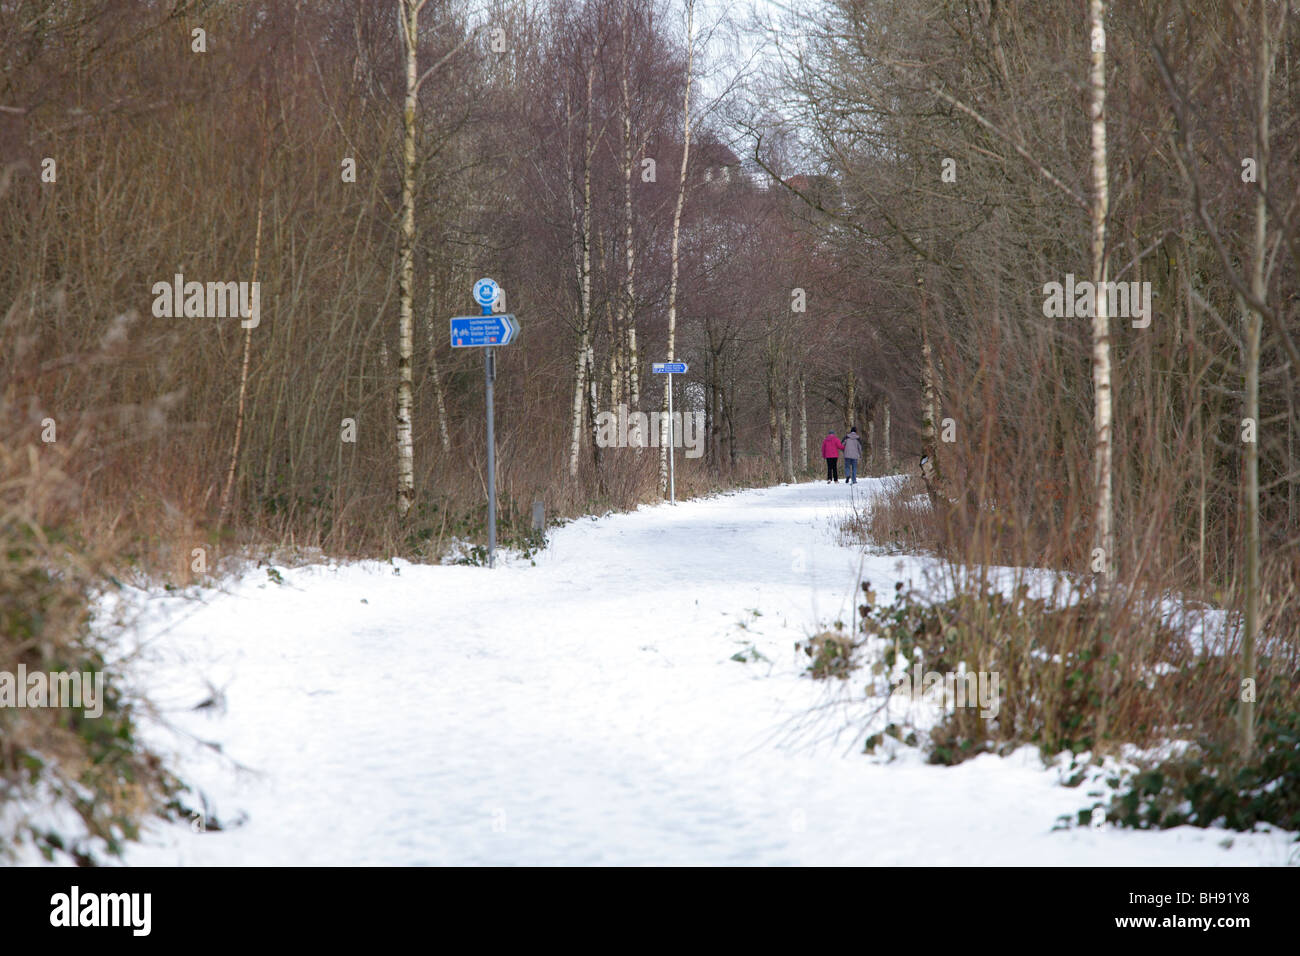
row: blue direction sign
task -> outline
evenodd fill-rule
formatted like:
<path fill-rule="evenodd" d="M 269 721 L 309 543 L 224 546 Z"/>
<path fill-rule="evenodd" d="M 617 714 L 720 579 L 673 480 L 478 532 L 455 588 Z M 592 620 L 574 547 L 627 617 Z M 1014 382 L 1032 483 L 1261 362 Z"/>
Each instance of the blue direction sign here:
<path fill-rule="evenodd" d="M 494 315 L 468 316 L 454 317 L 450 319 L 451 347 L 490 347 L 510 344 L 519 333 L 519 326 L 513 314 L 498 314 Z"/>
<path fill-rule="evenodd" d="M 652 373 L 659 373 L 680 374 L 688 371 L 688 364 L 680 362 L 668 362 L 664 363 L 652 363 Z"/>

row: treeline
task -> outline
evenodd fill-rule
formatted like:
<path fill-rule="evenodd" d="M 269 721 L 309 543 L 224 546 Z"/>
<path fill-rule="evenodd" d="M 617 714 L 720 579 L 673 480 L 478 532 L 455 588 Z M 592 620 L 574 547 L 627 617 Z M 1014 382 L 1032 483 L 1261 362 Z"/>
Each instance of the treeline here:
<path fill-rule="evenodd" d="M 1125 721 L 1142 728 L 1205 727 L 1252 712 L 1255 689 L 1267 683 L 1294 705 L 1300 654 L 1300 293 L 1300 179 L 1297 95 L 1300 30 L 1288 3 L 1157 0 L 1110 4 L 1079 0 L 1062 5 L 1002 0 L 834 0 L 818 10 L 770 23 L 786 50 L 741 122 L 755 159 L 774 171 L 820 168 L 825 176 L 801 192 L 820 227 L 820 242 L 845 268 L 873 275 L 884 295 L 861 300 L 869 328 L 911 356 L 922 390 L 920 473 L 936 506 L 932 542 L 965 566 L 1008 564 L 1070 570 L 1109 599 L 1094 619 L 1069 621 L 1071 660 L 1104 659 L 1095 692 L 1105 701 L 1124 675 L 1135 678 Z M 1192 605 L 1230 610 L 1225 649 L 1236 669 L 1182 675 L 1205 699 L 1156 719 L 1138 676 L 1160 643 L 1152 622 L 1171 594 Z M 888 377 L 893 358 L 869 358 L 865 378 Z M 981 653 L 1005 640 L 990 630 Z"/>
<path fill-rule="evenodd" d="M 819 296 L 797 207 L 730 151 L 703 53 L 709 23 L 681 5 L 651 0 L 469 4 L 446 0 L 75 0 L 0 0 L 0 670 L 108 672 L 102 718 L 60 708 L 0 708 L 0 856 L 22 843 L 84 863 L 120 849 L 150 812 L 190 819 L 183 786 L 135 735 L 141 702 L 121 690 L 122 661 L 96 595 L 133 574 L 183 584 L 221 569 L 224 558 L 284 548 L 433 560 L 486 536 L 482 355 L 449 347 L 448 318 L 474 311 L 469 290 L 481 275 L 497 279 L 524 333 L 497 353 L 496 414 L 500 541 L 532 545 L 528 515 L 537 497 L 555 517 L 658 499 L 662 459 L 653 449 L 600 448 L 594 431 L 601 411 L 662 408 L 663 377 L 649 375 L 651 361 L 687 360 L 674 407 L 706 415 L 706 456 L 677 461 L 678 494 L 793 475 L 821 427 L 847 428 L 853 379 L 867 352 L 802 309 Z"/>
<path fill-rule="evenodd" d="M 2 369 L 6 441 L 15 447 L 74 449 L 61 460 L 81 489 L 80 530 L 96 540 L 119 534 L 122 558 L 187 578 L 202 547 L 210 561 L 247 541 L 291 543 L 345 553 L 436 555 L 453 538 L 484 534 L 483 368 L 478 351 L 450 349 L 446 319 L 475 310 L 468 293 L 478 276 L 495 277 L 524 329 L 518 342 L 498 351 L 497 450 L 503 538 L 521 532 L 535 497 L 559 515 L 657 498 L 659 454 L 598 447 L 594 416 L 625 403 L 650 412 L 663 406 L 663 378 L 649 375 L 650 362 L 671 357 L 691 363 L 674 405 L 706 414 L 707 454 L 678 473 L 686 491 L 794 474 L 824 428 L 846 429 L 866 391 L 856 384 L 871 343 L 845 333 L 846 314 L 827 312 L 817 284 L 828 278 L 792 201 L 731 150 L 702 52 L 709 23 L 696 11 L 689 38 L 684 5 L 635 0 L 466 5 L 454 2 L 27 2 L 0 3 L 0 89 Z M 158 314 L 156 284 L 259 283 L 259 317 Z M 404 441 L 398 421 L 409 421 L 412 493 L 400 499 Z M 419 85 L 409 127 L 404 116 L 411 62 Z"/>

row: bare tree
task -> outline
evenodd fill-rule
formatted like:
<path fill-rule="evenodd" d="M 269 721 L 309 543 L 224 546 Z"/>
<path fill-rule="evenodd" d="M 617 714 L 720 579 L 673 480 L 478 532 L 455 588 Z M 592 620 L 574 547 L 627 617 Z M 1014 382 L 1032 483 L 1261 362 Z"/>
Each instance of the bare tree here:
<path fill-rule="evenodd" d="M 399 320 L 396 409 L 397 511 L 401 517 L 408 513 L 414 498 L 413 408 L 414 263 L 416 236 L 415 222 L 418 94 L 423 83 L 471 41 L 477 31 L 470 31 L 461 42 L 422 74 L 418 72 L 419 16 L 429 0 L 397 0 L 398 23 L 404 52 L 405 90 L 403 109 L 402 189 L 399 219 Z"/>
<path fill-rule="evenodd" d="M 253 326 L 246 325 L 237 404 L 236 426 L 232 445 L 228 470 L 221 498 L 218 520 L 218 527 L 224 526 L 229 511 L 239 458 L 244 423 Z M 265 151 L 264 137 L 259 174 L 257 216 L 254 244 L 254 257 L 251 281 L 257 284 L 260 259 L 263 216 L 266 156 Z"/>
<path fill-rule="evenodd" d="M 1094 548 L 1100 550 L 1103 590 L 1108 592 L 1114 579 L 1115 552 L 1112 491 L 1112 416 L 1110 338 L 1107 296 L 1104 291 L 1107 278 L 1106 245 L 1106 224 L 1108 213 L 1108 176 L 1106 146 L 1105 83 L 1105 51 L 1104 0 L 1089 0 L 1090 71 L 1089 75 L 1092 195 L 1090 210 L 1092 227 L 1092 277 L 1095 293 L 1095 308 L 1093 320 L 1094 450 L 1094 487 L 1095 491 Z"/>
<path fill-rule="evenodd" d="M 416 137 L 417 132 L 419 15 L 428 0 L 398 0 L 399 25 L 405 56 L 405 97 L 403 109 L 403 156 L 399 252 L 399 309 L 398 376 L 396 405 L 397 507 L 399 515 L 405 516 L 412 505 L 414 490 L 412 419 L 412 375 L 414 287 Z"/>
<path fill-rule="evenodd" d="M 591 346 L 592 326 L 592 165 L 599 137 L 593 135 L 594 113 L 593 91 L 596 74 L 597 59 L 595 50 L 585 70 L 584 118 L 581 167 L 581 209 L 573 190 L 569 190 L 570 218 L 574 235 L 574 263 L 580 293 L 577 342 L 574 363 L 574 385 L 569 463 L 569 475 L 576 478 L 581 447 L 584 394 L 589 376 L 593 387 L 596 374 Z M 568 127 L 572 125 L 573 109 L 571 101 L 566 100 L 566 144 L 571 143 Z M 566 151 L 572 164 L 571 144 Z M 591 403 L 594 411 L 595 400 L 593 392 Z"/>
<path fill-rule="evenodd" d="M 667 361 L 675 361 L 678 280 L 680 263 L 679 250 L 681 219 L 685 200 L 692 125 L 691 104 L 694 58 L 694 43 L 693 28 L 694 0 L 687 0 L 686 44 L 687 48 L 683 102 L 683 145 L 675 210 L 673 220 L 670 259 L 670 279 L 668 305 Z M 660 454 L 660 494 L 668 494 L 668 446 L 661 441 Z M 670 379 L 665 377 L 663 408 L 665 418 L 668 412 Z"/>

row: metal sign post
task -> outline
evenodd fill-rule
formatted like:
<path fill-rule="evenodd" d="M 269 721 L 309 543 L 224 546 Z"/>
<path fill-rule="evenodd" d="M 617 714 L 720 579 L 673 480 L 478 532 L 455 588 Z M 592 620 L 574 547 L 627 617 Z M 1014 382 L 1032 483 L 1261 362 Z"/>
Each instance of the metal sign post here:
<path fill-rule="evenodd" d="M 670 503 L 675 504 L 675 434 L 673 420 L 673 404 L 672 377 L 674 373 L 685 373 L 688 369 L 687 363 L 669 362 L 667 363 L 652 363 L 652 369 L 653 373 L 665 373 L 668 377 L 667 382 L 669 438 L 670 488 Z"/>
<path fill-rule="evenodd" d="M 513 315 L 493 315 L 492 308 L 503 296 L 500 288 L 491 278 L 482 278 L 473 287 L 474 298 L 481 308 L 482 315 L 453 317 L 449 322 L 452 348 L 484 347 L 485 374 L 488 506 L 488 565 L 490 569 L 495 566 L 496 532 L 495 442 L 494 431 L 494 391 L 495 367 L 494 346 L 510 344 L 518 334 L 519 326 Z"/>
<path fill-rule="evenodd" d="M 675 436 L 673 414 L 672 372 L 670 372 L 667 379 L 668 403 L 669 447 L 670 481 L 670 503 L 675 505 Z"/>
<path fill-rule="evenodd" d="M 492 348 L 488 346 L 484 351 L 485 365 L 486 423 L 486 436 L 488 453 L 487 464 L 488 504 L 488 568 L 494 568 L 496 544 L 496 499 L 495 466 L 494 411 L 494 365 Z M 484 306 L 484 314 L 490 313 L 490 306 Z"/>

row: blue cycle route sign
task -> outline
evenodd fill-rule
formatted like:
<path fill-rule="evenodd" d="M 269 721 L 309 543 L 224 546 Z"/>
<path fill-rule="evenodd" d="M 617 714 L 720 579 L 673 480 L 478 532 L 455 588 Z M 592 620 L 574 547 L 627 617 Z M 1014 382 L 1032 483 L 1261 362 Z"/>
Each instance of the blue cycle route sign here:
<path fill-rule="evenodd" d="M 485 277 L 478 280 L 473 287 L 473 298 L 483 309 L 488 310 L 495 305 L 500 294 L 500 287 L 493 279 Z"/>
<path fill-rule="evenodd" d="M 450 319 L 450 330 L 451 344 L 452 348 L 504 346 L 511 343 L 519 334 L 519 326 L 513 314 L 498 314 L 494 315 L 468 316 L 454 317 Z"/>
<path fill-rule="evenodd" d="M 652 363 L 652 373 L 681 374 L 688 371 L 688 364 L 680 362 L 665 362 L 663 363 Z"/>

